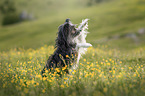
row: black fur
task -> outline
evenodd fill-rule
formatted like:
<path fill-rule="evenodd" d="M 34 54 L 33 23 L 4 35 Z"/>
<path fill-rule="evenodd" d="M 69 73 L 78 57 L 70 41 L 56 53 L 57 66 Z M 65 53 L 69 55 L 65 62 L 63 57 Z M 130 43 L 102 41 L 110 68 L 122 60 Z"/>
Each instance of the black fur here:
<path fill-rule="evenodd" d="M 60 26 L 58 30 L 59 30 L 57 39 L 56 40 L 56 45 L 55 47 L 56 49 L 53 55 L 51 55 L 47 61 L 47 63 L 42 71 L 42 76 L 46 76 L 44 74 L 46 69 L 48 70 L 49 68 L 49 71 L 53 71 L 51 70 L 57 68 L 62 68 L 66 66 L 67 65 L 69 67 L 71 67 L 72 64 L 75 63 L 77 56 L 77 50 L 75 49 L 76 47 L 76 43 L 73 42 L 73 39 L 78 35 L 79 35 L 81 30 L 80 30 L 76 28 L 75 29 L 75 25 L 71 23 L 69 19 L 66 19 L 65 23 Z M 66 70 L 65 68 L 65 72 L 68 73 L 69 73 L 67 68 Z"/>

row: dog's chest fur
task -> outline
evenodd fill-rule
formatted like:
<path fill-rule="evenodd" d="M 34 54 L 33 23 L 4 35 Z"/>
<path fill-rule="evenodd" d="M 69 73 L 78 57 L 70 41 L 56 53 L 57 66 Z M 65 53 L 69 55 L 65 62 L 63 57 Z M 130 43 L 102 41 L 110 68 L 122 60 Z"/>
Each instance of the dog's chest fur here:
<path fill-rule="evenodd" d="M 49 60 L 48 59 L 47 65 L 49 65 L 49 69 L 50 68 L 54 67 L 52 68 L 57 67 L 64 67 L 65 65 L 70 66 L 70 64 L 75 63 L 75 59 L 77 56 L 77 51 L 73 48 L 67 48 L 67 50 L 63 50 L 59 48 L 54 52 L 55 53 L 51 56 L 53 57 Z"/>

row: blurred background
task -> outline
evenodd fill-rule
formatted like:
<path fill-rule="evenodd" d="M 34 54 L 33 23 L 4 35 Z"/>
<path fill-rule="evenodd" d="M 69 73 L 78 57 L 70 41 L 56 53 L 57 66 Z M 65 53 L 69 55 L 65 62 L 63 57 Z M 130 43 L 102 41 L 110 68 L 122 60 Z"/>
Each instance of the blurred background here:
<path fill-rule="evenodd" d="M 89 18 L 89 33 L 87 37 L 87 41 L 95 47 L 102 45 L 108 46 L 108 48 L 115 48 L 121 50 L 130 50 L 136 48 L 145 46 L 145 0 L 0 0 L 0 51 L 6 51 L 12 48 L 25 48 L 23 49 L 33 48 L 35 49 L 45 45 L 54 45 L 57 34 L 58 28 L 59 25 L 63 24 L 66 18 L 70 18 L 73 24 L 78 24 L 83 20 L 81 19 Z"/>

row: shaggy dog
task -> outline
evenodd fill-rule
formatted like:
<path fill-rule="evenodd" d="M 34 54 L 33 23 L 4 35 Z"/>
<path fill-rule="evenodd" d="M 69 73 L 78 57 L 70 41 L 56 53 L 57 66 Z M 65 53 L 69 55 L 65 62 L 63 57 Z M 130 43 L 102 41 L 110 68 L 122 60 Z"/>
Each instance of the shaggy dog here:
<path fill-rule="evenodd" d="M 87 27 L 87 23 L 88 19 L 87 19 L 83 22 L 81 24 L 77 29 L 76 26 L 77 25 L 72 24 L 70 20 L 71 19 L 66 19 L 65 23 L 60 26 L 58 30 L 59 30 L 57 39 L 56 40 L 56 45 L 55 47 L 56 49 L 53 55 L 51 55 L 47 61 L 46 65 L 45 66 L 42 71 L 42 76 L 45 76 L 45 74 L 44 74 L 46 70 L 47 69 L 52 72 L 54 71 L 51 71 L 57 68 L 60 68 L 62 72 L 62 67 L 63 68 L 66 67 L 68 67 L 64 69 L 66 70 L 63 70 L 65 73 L 69 73 L 68 68 L 70 68 L 73 64 L 73 68 L 75 68 L 79 65 L 77 65 L 81 56 L 81 52 L 82 54 L 85 50 L 84 47 L 88 47 L 92 45 L 88 43 L 87 44 L 85 39 L 86 35 L 84 35 L 88 32 L 83 31 L 85 27 L 86 25 Z M 61 73 L 60 72 L 56 72 L 60 75 L 61 77 Z"/>

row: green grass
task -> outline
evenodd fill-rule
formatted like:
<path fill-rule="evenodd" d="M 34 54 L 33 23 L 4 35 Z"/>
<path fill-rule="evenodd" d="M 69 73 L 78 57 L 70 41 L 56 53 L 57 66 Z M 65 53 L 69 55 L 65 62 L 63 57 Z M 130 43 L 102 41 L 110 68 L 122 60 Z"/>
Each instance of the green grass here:
<path fill-rule="evenodd" d="M 145 13 L 144 15 L 145 6 L 144 8 L 145 3 L 143 0 L 141 1 L 133 0 L 129 1 L 121 0 L 123 1 L 116 0 L 118 1 L 113 1 L 105 3 L 98 4 L 94 6 L 86 8 L 80 8 L 77 10 L 64 11 L 56 13 L 55 14 L 55 15 L 50 16 L 45 15 L 45 17 L 37 19 L 37 20 L 30 22 L 26 22 L 9 26 L 1 27 L 0 32 L 0 50 L 7 50 L 11 48 L 17 48 L 21 47 L 28 48 L 38 48 L 46 44 L 49 45 L 54 45 L 58 26 L 61 24 L 63 24 L 66 18 L 71 18 L 72 22 L 77 24 L 81 22 L 81 19 L 88 18 L 90 19 L 89 24 L 89 31 L 90 33 L 87 38 L 89 42 L 93 44 L 93 46 L 97 46 L 98 42 L 95 42 L 96 40 L 110 36 L 116 35 L 117 34 L 121 35 L 122 34 L 133 32 L 137 32 L 138 29 L 143 28 L 144 28 L 145 24 L 144 25 L 145 19 Z M 120 40 L 115 40 L 121 43 L 123 49 L 124 45 L 123 47 L 124 42 L 123 41 L 119 39 Z M 131 45 L 135 46 L 135 45 L 132 41 Z M 145 44 L 142 41 L 140 45 L 141 45 Z M 140 39 L 143 40 L 144 42 L 144 39 Z M 116 43 L 114 45 L 118 43 L 116 42 Z M 118 46 L 113 46 L 116 47 Z"/>
<path fill-rule="evenodd" d="M 22 49 L 16 50 L 11 50 L 7 52 L 0 53 L 1 58 L 0 59 L 0 90 L 1 96 L 7 96 L 11 95 L 18 96 L 22 95 L 27 96 L 41 96 L 45 95 L 58 96 L 79 96 L 77 95 L 94 96 L 144 96 L 145 92 L 145 55 L 145 47 L 135 49 L 128 52 L 121 52 L 115 49 L 110 49 L 106 46 L 100 46 L 97 48 L 89 48 L 87 52 L 80 61 L 80 65 L 78 69 L 74 70 L 69 70 L 72 74 L 64 74 L 62 78 L 58 77 L 57 74 L 48 74 L 48 77 L 42 78 L 40 73 L 43 68 L 48 57 L 54 51 L 53 46 L 46 46 L 36 50 L 31 49 L 27 50 Z"/>
<path fill-rule="evenodd" d="M 36 6 L 39 5 L 38 9 L 31 9 L 29 11 L 33 11 L 39 18 L 34 21 L 28 21 L 8 26 L 0 26 L 0 90 L 1 96 L 22 96 L 20 95 L 29 96 L 36 96 L 45 95 L 56 96 L 54 95 L 69 96 L 83 95 L 92 96 L 144 96 L 145 92 L 145 39 L 145 35 L 138 35 L 137 32 L 139 28 L 145 28 L 145 4 L 144 0 L 119 0 L 107 2 L 100 3 L 90 7 L 75 9 L 59 9 L 56 6 L 55 12 L 49 15 L 46 8 L 43 12 L 39 12 L 44 8 L 47 7 L 46 1 L 41 3 L 39 0 L 36 0 Z M 48 58 L 54 51 L 54 47 L 49 45 L 54 45 L 58 26 L 61 24 L 63 24 L 66 18 L 71 18 L 72 22 L 76 24 L 80 23 L 82 19 L 86 18 L 90 18 L 89 25 L 89 33 L 87 37 L 87 41 L 91 43 L 94 48 L 89 48 L 86 54 L 80 60 L 80 65 L 78 69 L 74 70 L 69 70 L 72 74 L 63 74 L 62 78 L 58 77 L 57 74 L 46 74 L 49 76 L 46 78 L 42 78 L 40 73 L 44 66 Z M 107 39 L 116 35 L 123 36 L 128 33 L 136 33 L 140 42 L 136 43 L 130 38 L 122 37 L 118 39 Z M 30 9 L 33 1 L 33 0 L 27 5 Z M 19 6 L 20 10 L 26 5 Z M 22 0 L 17 3 L 24 2 L 24 0 Z M 48 6 L 53 9 L 52 6 Z"/>

